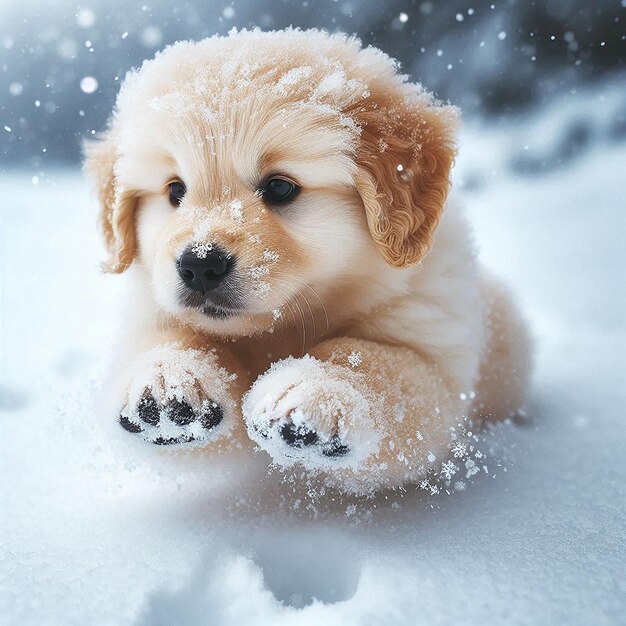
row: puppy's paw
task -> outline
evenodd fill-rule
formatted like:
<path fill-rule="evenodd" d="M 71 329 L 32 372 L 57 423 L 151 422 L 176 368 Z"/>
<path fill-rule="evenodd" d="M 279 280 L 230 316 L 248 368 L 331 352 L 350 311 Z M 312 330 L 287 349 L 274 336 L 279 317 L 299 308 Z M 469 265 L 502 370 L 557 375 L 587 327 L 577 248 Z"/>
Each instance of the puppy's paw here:
<path fill-rule="evenodd" d="M 226 418 L 233 413 L 232 399 L 228 387 L 235 378 L 218 366 L 216 356 L 210 352 L 183 348 L 177 345 L 166 345 L 154 349 L 144 355 L 135 366 L 127 391 L 125 404 L 119 415 L 119 424 L 127 431 L 137 435 L 146 441 L 158 445 L 170 445 L 208 442 L 226 434 L 231 426 Z"/>
<path fill-rule="evenodd" d="M 199 407 L 194 409 L 186 399 L 166 398 L 164 403 L 156 399 L 151 388 L 146 387 L 144 393 L 135 407 L 127 409 L 120 414 L 119 423 L 126 430 L 131 433 L 138 434 L 147 441 L 159 445 L 183 444 L 209 439 L 213 430 L 219 426 L 223 419 L 223 410 L 218 403 L 210 399 L 204 399 Z"/>
<path fill-rule="evenodd" d="M 297 462 L 311 469 L 320 468 L 355 466 L 378 449 L 378 438 L 371 421 L 371 404 L 361 391 L 362 385 L 358 375 L 340 366 L 322 362 L 308 356 L 301 359 L 287 359 L 276 364 L 257 380 L 244 399 L 243 408 L 249 435 L 281 465 L 290 465 Z"/>

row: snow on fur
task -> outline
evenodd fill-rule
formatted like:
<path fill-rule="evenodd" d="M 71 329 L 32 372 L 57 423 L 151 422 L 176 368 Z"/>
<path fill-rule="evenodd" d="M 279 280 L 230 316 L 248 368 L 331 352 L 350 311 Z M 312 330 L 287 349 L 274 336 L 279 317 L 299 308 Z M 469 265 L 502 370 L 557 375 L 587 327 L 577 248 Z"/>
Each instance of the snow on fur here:
<path fill-rule="evenodd" d="M 374 428 L 371 412 L 373 408 L 369 402 L 351 381 L 356 382 L 359 376 L 339 366 L 323 363 L 307 355 L 298 359 L 291 357 L 276 363 L 256 381 L 243 400 L 243 411 L 250 437 L 262 448 L 270 453 L 275 462 L 288 466 L 298 463 L 309 469 L 331 469 L 339 467 L 358 468 L 362 461 L 377 451 L 380 435 Z M 335 437 L 350 450 L 339 458 L 329 458 L 323 455 L 317 445 L 297 448 L 287 445 L 280 435 L 280 429 L 289 423 L 306 428 L 315 423 L 321 446 Z"/>

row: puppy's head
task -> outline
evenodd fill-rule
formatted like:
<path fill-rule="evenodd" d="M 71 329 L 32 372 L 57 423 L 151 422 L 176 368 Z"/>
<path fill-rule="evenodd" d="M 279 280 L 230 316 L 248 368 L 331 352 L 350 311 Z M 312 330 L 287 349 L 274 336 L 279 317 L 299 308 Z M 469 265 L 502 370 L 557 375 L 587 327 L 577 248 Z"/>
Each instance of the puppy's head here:
<path fill-rule="evenodd" d="M 354 308 L 373 304 L 391 269 L 416 265 L 428 249 L 448 192 L 448 176 L 454 156 L 455 109 L 439 105 L 418 86 L 407 82 L 389 57 L 350 38 L 313 31 L 290 31 L 268 33 L 244 31 L 195 43 L 184 42 L 171 47 L 125 79 L 110 127 L 101 139 L 87 146 L 87 169 L 97 181 L 103 233 L 109 254 L 108 271 L 121 272 L 135 263 L 139 272 L 147 272 L 157 306 L 184 322 L 218 334 L 237 335 L 267 329 L 304 299 L 311 310 L 326 308 L 345 318 L 355 313 Z"/>

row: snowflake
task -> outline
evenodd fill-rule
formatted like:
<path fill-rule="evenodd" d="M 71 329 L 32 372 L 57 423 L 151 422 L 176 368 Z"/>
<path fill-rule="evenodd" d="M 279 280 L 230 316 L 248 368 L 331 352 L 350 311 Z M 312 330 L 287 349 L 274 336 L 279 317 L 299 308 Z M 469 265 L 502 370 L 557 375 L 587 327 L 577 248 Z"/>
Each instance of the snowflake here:
<path fill-rule="evenodd" d="M 353 351 L 348 357 L 347 359 L 352 368 L 356 368 L 361 365 L 362 361 L 361 353 Z"/>
<path fill-rule="evenodd" d="M 446 480 L 450 480 L 457 472 L 459 468 L 454 464 L 452 460 L 442 463 L 441 470 L 441 475 L 443 475 Z"/>
<path fill-rule="evenodd" d="M 456 458 L 461 458 L 465 456 L 467 451 L 467 446 L 466 444 L 461 442 L 457 442 L 454 446 L 451 451 L 455 459 Z"/>
<path fill-rule="evenodd" d="M 464 491 L 466 488 L 466 484 L 464 481 L 460 480 L 454 483 L 454 489 L 457 491 Z"/>
<path fill-rule="evenodd" d="M 470 478 L 472 476 L 476 474 L 480 471 L 476 464 L 472 459 L 468 459 L 465 464 L 465 466 L 467 470 L 466 474 L 466 478 Z"/>
<path fill-rule="evenodd" d="M 275 263 L 279 261 L 280 256 L 277 252 L 267 249 L 265 249 L 263 253 L 263 259 L 267 261 L 270 261 Z"/>
<path fill-rule="evenodd" d="M 200 259 L 206 258 L 207 255 L 213 248 L 212 244 L 202 243 L 196 243 L 192 249 L 192 252 Z"/>
<path fill-rule="evenodd" d="M 282 313 L 281 309 L 274 309 L 272 313 L 274 321 L 275 320 L 279 320 L 281 317 L 282 319 Z"/>
<path fill-rule="evenodd" d="M 252 266 L 248 271 L 248 274 L 251 278 L 256 279 L 260 278 L 269 274 L 269 266 L 265 265 Z"/>

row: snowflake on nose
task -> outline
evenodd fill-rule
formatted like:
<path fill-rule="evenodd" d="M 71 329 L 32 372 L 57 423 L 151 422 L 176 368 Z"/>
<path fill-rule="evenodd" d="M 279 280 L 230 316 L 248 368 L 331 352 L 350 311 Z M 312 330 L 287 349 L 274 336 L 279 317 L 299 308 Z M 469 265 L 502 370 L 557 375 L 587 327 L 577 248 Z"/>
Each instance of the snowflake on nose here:
<path fill-rule="evenodd" d="M 202 259 L 206 258 L 208 254 L 213 248 L 213 244 L 201 243 L 197 243 L 193 246 L 192 251 L 196 256 L 197 258 Z"/>

